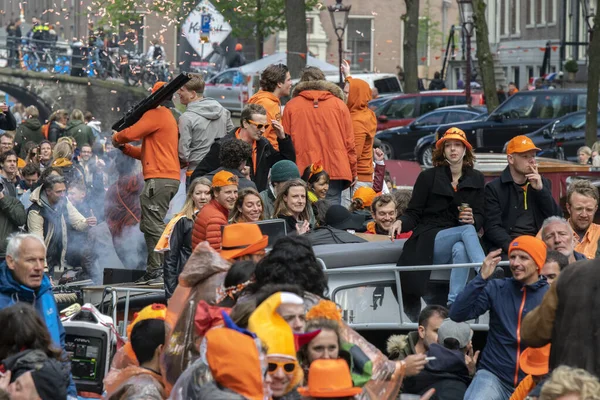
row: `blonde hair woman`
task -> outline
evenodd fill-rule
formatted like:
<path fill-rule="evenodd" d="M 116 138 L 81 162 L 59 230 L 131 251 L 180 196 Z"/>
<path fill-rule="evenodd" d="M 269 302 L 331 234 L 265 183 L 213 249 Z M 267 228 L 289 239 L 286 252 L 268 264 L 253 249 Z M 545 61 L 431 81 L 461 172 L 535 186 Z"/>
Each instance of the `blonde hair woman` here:
<path fill-rule="evenodd" d="M 154 251 L 165 253 L 163 268 L 164 274 L 165 296 L 167 300 L 172 296 L 177 286 L 178 278 L 192 251 L 192 232 L 196 215 L 212 198 L 211 193 L 212 186 L 211 181 L 206 178 L 202 177 L 193 180 L 190 184 L 187 193 L 186 200 L 180 212 L 174 216 L 165 229 Z"/>

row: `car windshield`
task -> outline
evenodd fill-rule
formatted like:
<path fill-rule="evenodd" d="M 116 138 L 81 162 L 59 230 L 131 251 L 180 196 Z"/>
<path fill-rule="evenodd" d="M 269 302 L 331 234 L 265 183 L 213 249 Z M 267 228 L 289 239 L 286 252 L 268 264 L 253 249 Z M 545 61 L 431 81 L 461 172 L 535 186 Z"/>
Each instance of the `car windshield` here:
<path fill-rule="evenodd" d="M 576 115 L 570 116 L 557 122 L 553 129 L 555 133 L 575 131 L 582 129 L 585 125 L 585 120 L 586 116 L 584 112 Z"/>

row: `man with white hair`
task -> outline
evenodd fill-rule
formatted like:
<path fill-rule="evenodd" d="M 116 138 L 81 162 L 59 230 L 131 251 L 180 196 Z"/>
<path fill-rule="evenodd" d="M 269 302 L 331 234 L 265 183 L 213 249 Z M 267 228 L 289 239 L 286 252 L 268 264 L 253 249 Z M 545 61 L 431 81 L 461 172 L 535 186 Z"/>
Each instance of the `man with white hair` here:
<path fill-rule="evenodd" d="M 547 246 L 549 250 L 555 250 L 568 257 L 570 263 L 581 260 L 586 259 L 585 255 L 574 250 L 575 242 L 572 229 L 568 221 L 561 217 L 553 216 L 544 220 L 540 233 L 541 238 Z"/>
<path fill-rule="evenodd" d="M 19 233 L 11 236 L 8 241 L 6 252 L 6 260 L 0 266 L 0 309 L 11 306 L 17 302 L 25 302 L 31 304 L 36 310 L 44 322 L 55 345 L 61 347 L 64 352 L 65 340 L 65 331 L 61 321 L 52 290 L 52 285 L 48 276 L 44 274 L 44 270 L 46 262 L 46 247 L 43 239 L 39 235 Z M 68 390 L 69 399 L 77 397 L 75 385 L 71 378 Z"/>

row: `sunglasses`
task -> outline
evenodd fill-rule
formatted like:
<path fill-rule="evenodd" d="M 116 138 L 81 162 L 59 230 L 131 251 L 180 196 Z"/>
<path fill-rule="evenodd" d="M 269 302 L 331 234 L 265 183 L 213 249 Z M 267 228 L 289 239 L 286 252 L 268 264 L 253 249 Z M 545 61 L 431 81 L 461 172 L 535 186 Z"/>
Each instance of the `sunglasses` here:
<path fill-rule="evenodd" d="M 268 373 L 270 374 L 274 374 L 279 368 L 283 368 L 284 371 L 289 374 L 289 373 L 293 373 L 296 367 L 296 363 L 294 362 L 281 362 L 269 361 L 268 364 Z"/>
<path fill-rule="evenodd" d="M 265 129 L 269 128 L 270 124 L 263 124 L 255 123 L 257 122 L 250 120 L 248 120 L 246 121 L 253 125 L 257 127 L 259 130 L 264 128 Z"/>

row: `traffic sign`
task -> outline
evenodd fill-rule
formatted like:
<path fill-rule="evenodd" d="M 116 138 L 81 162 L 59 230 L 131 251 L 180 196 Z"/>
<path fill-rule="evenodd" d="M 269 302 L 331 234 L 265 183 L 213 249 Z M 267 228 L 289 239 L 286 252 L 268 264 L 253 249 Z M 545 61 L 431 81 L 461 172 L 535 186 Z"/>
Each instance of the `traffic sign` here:
<path fill-rule="evenodd" d="M 201 19 L 201 33 L 206 34 L 210 33 L 211 25 L 211 15 L 209 14 L 202 14 Z"/>

